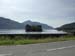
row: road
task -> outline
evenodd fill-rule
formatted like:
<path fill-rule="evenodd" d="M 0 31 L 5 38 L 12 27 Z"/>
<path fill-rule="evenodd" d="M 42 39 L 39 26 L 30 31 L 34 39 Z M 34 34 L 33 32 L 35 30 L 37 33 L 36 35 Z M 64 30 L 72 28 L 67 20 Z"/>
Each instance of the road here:
<path fill-rule="evenodd" d="M 22 45 L 8 46 L 0 46 L 0 56 L 75 56 L 75 41 L 63 41 L 65 42 L 60 42 L 46 43 L 36 44 Z"/>

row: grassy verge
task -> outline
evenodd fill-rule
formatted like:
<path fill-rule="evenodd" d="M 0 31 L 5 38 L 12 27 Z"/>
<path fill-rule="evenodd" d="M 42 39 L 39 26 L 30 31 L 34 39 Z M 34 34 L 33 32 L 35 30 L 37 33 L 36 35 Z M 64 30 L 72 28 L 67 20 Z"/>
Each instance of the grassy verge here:
<path fill-rule="evenodd" d="M 1 36 L 0 39 L 0 45 L 19 45 L 28 44 L 41 43 L 54 42 L 58 41 L 62 41 L 75 40 L 75 36 L 68 36 L 58 37 L 60 38 L 56 37 L 52 37 L 54 38 L 50 37 L 37 39 L 29 39 L 21 38 L 21 35 L 20 37 L 16 37 L 12 39 L 10 39 L 10 37 Z"/>

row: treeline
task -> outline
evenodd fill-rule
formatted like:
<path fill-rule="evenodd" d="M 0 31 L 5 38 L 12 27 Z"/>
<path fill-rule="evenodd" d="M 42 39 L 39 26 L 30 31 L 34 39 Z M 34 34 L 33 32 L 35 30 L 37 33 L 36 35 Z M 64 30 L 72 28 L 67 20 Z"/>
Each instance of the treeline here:
<path fill-rule="evenodd" d="M 42 26 L 40 25 L 30 25 L 28 23 L 25 27 L 26 32 L 42 32 L 43 30 L 42 31 Z"/>

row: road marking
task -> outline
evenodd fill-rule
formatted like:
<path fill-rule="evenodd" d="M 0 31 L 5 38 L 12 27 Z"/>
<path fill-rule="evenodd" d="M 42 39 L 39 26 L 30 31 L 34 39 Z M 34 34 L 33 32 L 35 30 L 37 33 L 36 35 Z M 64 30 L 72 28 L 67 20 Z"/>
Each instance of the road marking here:
<path fill-rule="evenodd" d="M 11 56 L 13 54 L 0 54 L 0 56 Z"/>
<path fill-rule="evenodd" d="M 71 46 L 63 47 L 58 48 L 50 49 L 45 50 L 47 51 L 51 51 L 62 50 L 63 49 L 75 47 L 75 45 Z"/>

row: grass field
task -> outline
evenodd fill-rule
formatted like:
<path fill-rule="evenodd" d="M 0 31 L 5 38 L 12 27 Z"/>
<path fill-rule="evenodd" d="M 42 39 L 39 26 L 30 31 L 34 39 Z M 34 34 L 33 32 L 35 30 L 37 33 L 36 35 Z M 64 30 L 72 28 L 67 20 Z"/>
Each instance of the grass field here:
<path fill-rule="evenodd" d="M 20 45 L 29 44 L 40 43 L 44 43 L 53 42 L 62 41 L 75 40 L 75 36 L 67 36 L 55 37 L 49 37 L 36 39 L 31 39 L 23 38 L 23 36 L 15 36 L 14 38 L 10 38 L 10 36 L 0 36 L 0 45 Z"/>

